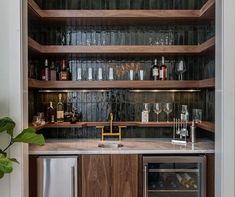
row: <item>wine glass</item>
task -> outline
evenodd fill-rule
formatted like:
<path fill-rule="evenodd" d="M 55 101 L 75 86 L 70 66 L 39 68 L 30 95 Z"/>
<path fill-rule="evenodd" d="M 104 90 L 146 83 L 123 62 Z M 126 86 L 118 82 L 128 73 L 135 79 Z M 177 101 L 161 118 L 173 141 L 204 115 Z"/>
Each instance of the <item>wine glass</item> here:
<path fill-rule="evenodd" d="M 143 111 L 148 111 L 149 114 L 150 111 L 150 104 L 148 103 L 144 103 L 143 106 Z"/>
<path fill-rule="evenodd" d="M 167 122 L 169 122 L 169 115 L 172 111 L 173 110 L 172 107 L 172 103 L 165 103 L 163 110 L 164 110 L 164 111 L 167 115 Z"/>
<path fill-rule="evenodd" d="M 157 123 L 159 121 L 158 118 L 159 115 L 162 111 L 162 107 L 161 103 L 154 103 L 154 108 L 153 109 L 154 111 L 157 115 Z"/>
<path fill-rule="evenodd" d="M 178 80 L 183 80 L 183 74 L 186 70 L 185 62 L 182 60 L 181 60 L 176 64 L 175 71 L 178 75 Z"/>

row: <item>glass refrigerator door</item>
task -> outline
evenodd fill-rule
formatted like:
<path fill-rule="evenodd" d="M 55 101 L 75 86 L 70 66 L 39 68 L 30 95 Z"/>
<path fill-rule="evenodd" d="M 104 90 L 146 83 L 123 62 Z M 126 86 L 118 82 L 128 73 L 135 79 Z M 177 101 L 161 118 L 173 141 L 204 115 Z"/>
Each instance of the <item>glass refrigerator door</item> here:
<path fill-rule="evenodd" d="M 144 181 L 145 185 L 144 190 L 144 197 L 206 197 L 205 190 L 206 177 L 205 176 L 205 161 L 206 161 L 204 156 L 191 157 L 187 156 L 175 157 L 169 157 L 144 157 Z"/>

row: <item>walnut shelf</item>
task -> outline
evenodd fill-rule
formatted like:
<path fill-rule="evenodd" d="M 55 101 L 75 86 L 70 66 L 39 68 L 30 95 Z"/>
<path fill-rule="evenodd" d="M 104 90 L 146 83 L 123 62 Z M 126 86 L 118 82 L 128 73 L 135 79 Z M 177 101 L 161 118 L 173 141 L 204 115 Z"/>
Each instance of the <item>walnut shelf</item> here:
<path fill-rule="evenodd" d="M 199 80 L 178 80 L 156 81 L 139 81 L 141 80 L 133 81 L 79 81 L 42 81 L 38 80 L 30 79 L 28 83 L 28 87 L 32 89 L 48 89 L 46 90 L 53 89 L 193 89 L 210 88 L 214 88 L 215 86 L 215 80 L 213 79 Z"/>
<path fill-rule="evenodd" d="M 215 0 L 208 0 L 201 9 L 197 10 L 43 10 L 32 0 L 28 0 L 28 4 L 29 12 L 30 16 L 38 18 L 40 20 L 56 22 L 69 22 L 74 21 L 88 25 L 89 24 L 135 24 L 146 23 L 150 24 L 155 22 L 170 21 L 174 22 L 181 21 L 179 22 L 190 21 L 201 21 L 213 18 L 215 14 Z"/>
<path fill-rule="evenodd" d="M 79 122 L 75 124 L 72 124 L 68 122 L 64 122 L 62 123 L 46 124 L 42 126 L 38 127 L 32 127 L 36 129 L 36 130 L 40 130 L 48 128 L 79 128 L 88 127 L 105 126 L 109 126 L 109 122 Z M 172 127 L 174 123 L 172 122 L 151 122 L 145 123 L 133 121 L 124 121 L 122 122 L 113 122 L 113 126 L 118 126 L 137 127 Z M 197 123 L 196 125 L 197 127 L 214 133 L 214 123 L 206 121 L 202 121 L 202 123 Z"/>
<path fill-rule="evenodd" d="M 28 45 L 30 51 L 42 54 L 59 54 L 63 55 L 67 54 L 90 55 L 103 55 L 101 54 L 108 55 L 155 55 L 159 54 L 163 55 L 172 54 L 199 54 L 207 51 L 214 48 L 215 44 L 215 38 L 213 37 L 205 42 L 199 45 L 171 45 L 163 46 L 157 45 L 153 46 L 139 45 L 118 45 L 96 46 L 72 46 L 50 45 L 42 45 L 30 38 L 28 38 Z"/>

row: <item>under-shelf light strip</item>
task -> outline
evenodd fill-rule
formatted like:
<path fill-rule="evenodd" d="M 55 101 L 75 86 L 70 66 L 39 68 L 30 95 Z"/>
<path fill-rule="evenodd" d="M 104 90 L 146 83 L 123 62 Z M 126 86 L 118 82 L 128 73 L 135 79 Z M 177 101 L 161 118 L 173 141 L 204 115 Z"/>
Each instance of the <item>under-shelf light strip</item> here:
<path fill-rule="evenodd" d="M 194 89 L 182 90 L 163 90 L 159 89 L 149 90 L 145 90 L 138 89 L 134 90 L 129 90 L 129 92 L 134 93 L 165 93 L 163 92 L 168 93 L 191 93 L 200 92 L 201 90 Z M 109 92 L 112 90 L 74 90 L 70 89 L 72 90 L 39 90 L 40 93 L 57 93 L 59 92 L 64 93 L 79 92 L 84 93 L 95 92 L 100 93 Z"/>
<path fill-rule="evenodd" d="M 194 89 L 182 90 L 171 90 L 173 89 L 169 90 L 165 90 L 167 89 L 163 90 L 159 89 L 149 90 L 141 90 L 137 89 L 135 90 L 129 90 L 129 92 L 138 93 L 165 93 L 163 92 L 170 93 L 176 93 L 180 92 L 178 93 L 182 92 L 189 93 L 200 92 L 201 90 Z"/>

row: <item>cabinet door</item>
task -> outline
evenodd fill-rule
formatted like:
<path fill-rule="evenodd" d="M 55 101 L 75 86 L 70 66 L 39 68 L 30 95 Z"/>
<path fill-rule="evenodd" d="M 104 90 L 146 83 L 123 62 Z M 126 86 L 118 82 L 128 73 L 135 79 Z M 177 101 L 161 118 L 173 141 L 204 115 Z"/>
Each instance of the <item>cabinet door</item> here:
<path fill-rule="evenodd" d="M 215 182 L 214 178 L 215 179 L 214 175 L 215 171 L 215 158 L 214 154 L 208 154 L 207 157 L 207 197 L 214 197 L 215 195 L 215 188 L 214 186 Z"/>
<path fill-rule="evenodd" d="M 111 196 L 114 197 L 138 197 L 138 185 L 139 165 L 139 159 L 138 155 L 111 155 L 112 175 L 112 179 Z"/>
<path fill-rule="evenodd" d="M 82 170 L 81 168 L 82 176 L 82 197 L 110 197 L 111 183 L 111 179 L 110 174 L 111 176 L 111 170 L 110 155 L 82 155 L 81 160 L 81 164 Z"/>

